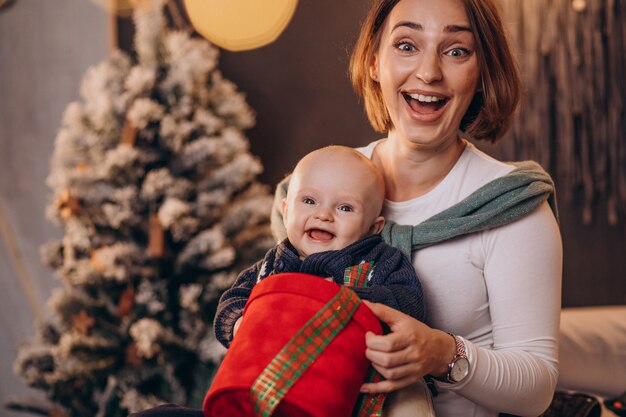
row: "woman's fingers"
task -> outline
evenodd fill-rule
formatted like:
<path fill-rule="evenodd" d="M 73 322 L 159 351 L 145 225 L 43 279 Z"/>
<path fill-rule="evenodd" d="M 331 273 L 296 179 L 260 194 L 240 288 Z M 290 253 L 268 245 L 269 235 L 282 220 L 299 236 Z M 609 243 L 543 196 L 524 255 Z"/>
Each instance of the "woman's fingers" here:
<path fill-rule="evenodd" d="M 384 335 L 366 334 L 366 356 L 372 363 L 375 369 L 388 380 L 374 384 L 365 384 L 363 388 L 374 392 L 386 392 L 406 386 L 427 374 L 439 375 L 445 372 L 447 366 L 454 354 L 454 339 L 444 332 L 433 329 L 410 316 L 382 304 L 367 302 L 367 305 L 378 318 L 389 325 L 391 333 Z"/>
<path fill-rule="evenodd" d="M 372 311 L 377 318 L 382 321 L 386 323 L 390 328 L 393 332 L 395 326 L 407 319 L 412 319 L 411 317 L 397 310 L 387 306 L 383 304 L 363 301 Z"/>
<path fill-rule="evenodd" d="M 411 362 L 413 358 L 409 358 L 409 353 L 407 349 L 393 350 L 370 348 L 368 344 L 366 351 L 366 356 L 373 364 L 384 367 L 388 367 L 390 368 L 400 366 Z"/>
<path fill-rule="evenodd" d="M 386 334 L 387 335 L 377 335 L 371 332 L 366 332 L 366 344 L 367 348 L 375 351 L 388 352 L 393 352 L 401 350 L 407 347 L 410 342 L 404 334 L 399 332 Z"/>
<path fill-rule="evenodd" d="M 417 381 L 420 377 L 414 375 L 410 375 L 403 378 L 396 380 L 390 380 L 390 379 L 374 383 L 366 383 L 361 386 L 361 393 L 386 393 L 391 392 L 409 385 Z"/>
<path fill-rule="evenodd" d="M 400 381 L 406 378 L 410 378 L 415 377 L 416 379 L 422 376 L 422 374 L 420 371 L 420 367 L 418 363 L 407 363 L 394 367 L 390 367 L 382 366 L 372 363 L 374 369 L 380 373 L 385 379 L 393 381 Z"/>
<path fill-rule="evenodd" d="M 405 348 L 398 350 L 378 350 L 366 348 L 366 356 L 370 361 L 376 370 L 387 379 L 397 380 L 412 375 L 420 377 L 427 373 L 425 371 L 426 364 L 423 362 L 426 356 L 412 345 L 407 343 Z M 387 335 L 383 337 L 388 337 L 392 335 Z"/>

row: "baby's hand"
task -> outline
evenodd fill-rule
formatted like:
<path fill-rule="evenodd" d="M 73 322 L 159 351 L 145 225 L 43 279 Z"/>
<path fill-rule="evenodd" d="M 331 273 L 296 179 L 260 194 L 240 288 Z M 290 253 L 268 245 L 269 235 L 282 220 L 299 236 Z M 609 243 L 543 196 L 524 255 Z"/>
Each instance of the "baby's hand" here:
<path fill-rule="evenodd" d="M 234 337 L 241 323 L 242 317 L 239 317 L 235 323 L 233 329 L 233 337 Z"/>

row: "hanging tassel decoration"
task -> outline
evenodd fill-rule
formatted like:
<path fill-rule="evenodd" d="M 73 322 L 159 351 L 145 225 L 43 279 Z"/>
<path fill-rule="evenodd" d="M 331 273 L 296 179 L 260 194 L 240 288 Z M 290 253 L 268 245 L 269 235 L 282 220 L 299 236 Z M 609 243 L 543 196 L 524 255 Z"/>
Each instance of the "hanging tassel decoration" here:
<path fill-rule="evenodd" d="M 88 336 L 92 327 L 95 325 L 95 319 L 88 314 L 86 310 L 82 309 L 77 315 L 72 316 L 72 329 L 83 335 Z"/>
<path fill-rule="evenodd" d="M 133 286 L 131 285 L 124 290 L 121 295 L 118 304 L 118 313 L 121 318 L 127 317 L 132 311 L 134 307 L 135 302 L 135 298 L 136 292 Z"/>
<path fill-rule="evenodd" d="M 153 258 L 162 258 L 165 253 L 165 233 L 162 225 L 158 217 L 158 215 L 154 213 L 150 215 L 149 222 L 149 232 L 148 255 Z"/>
<path fill-rule="evenodd" d="M 121 143 L 132 147 L 135 145 L 137 137 L 137 130 L 129 120 L 127 119 L 123 127 L 121 137 Z"/>
<path fill-rule="evenodd" d="M 55 205 L 61 219 L 66 221 L 73 216 L 77 215 L 80 211 L 81 206 L 79 200 L 71 194 L 71 192 L 67 189 L 65 189 L 60 196 L 56 201 Z"/>

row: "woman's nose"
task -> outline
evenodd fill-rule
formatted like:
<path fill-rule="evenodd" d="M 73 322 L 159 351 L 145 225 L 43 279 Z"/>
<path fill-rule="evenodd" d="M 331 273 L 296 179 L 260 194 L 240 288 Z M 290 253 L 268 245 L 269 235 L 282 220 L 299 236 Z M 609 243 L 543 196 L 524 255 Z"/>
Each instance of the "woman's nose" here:
<path fill-rule="evenodd" d="M 441 80 L 443 75 L 442 73 L 439 53 L 435 51 L 426 51 L 420 55 L 415 73 L 416 77 L 426 84 L 430 84 L 436 81 Z"/>

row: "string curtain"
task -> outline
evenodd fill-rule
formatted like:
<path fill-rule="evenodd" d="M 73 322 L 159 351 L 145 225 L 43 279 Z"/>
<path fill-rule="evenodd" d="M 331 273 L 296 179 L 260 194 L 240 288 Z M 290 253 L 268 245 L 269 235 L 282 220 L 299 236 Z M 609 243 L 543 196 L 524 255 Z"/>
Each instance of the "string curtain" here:
<path fill-rule="evenodd" d="M 613 226 L 624 220 L 626 204 L 626 154 L 624 104 L 626 91 L 624 70 L 626 66 L 626 4 L 619 0 L 500 0 L 513 43 L 516 47 L 526 89 L 523 106 L 510 132 L 508 151 L 514 159 L 536 159 L 554 175 L 561 195 L 567 203 L 575 196 L 581 196 L 583 201 L 582 219 L 585 224 L 590 224 L 599 208 L 606 209 L 607 222 Z"/>

